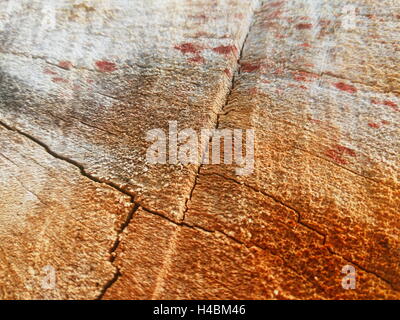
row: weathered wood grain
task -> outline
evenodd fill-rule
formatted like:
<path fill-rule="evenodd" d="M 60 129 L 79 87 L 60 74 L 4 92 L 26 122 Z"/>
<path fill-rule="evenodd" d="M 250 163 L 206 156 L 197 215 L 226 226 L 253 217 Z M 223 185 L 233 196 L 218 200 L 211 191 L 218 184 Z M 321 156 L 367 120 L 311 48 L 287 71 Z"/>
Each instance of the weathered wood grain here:
<path fill-rule="evenodd" d="M 0 262 L 0 298 L 143 299 L 394 299 L 400 298 L 399 145 L 399 52 L 400 8 L 395 0 L 311 1 L 300 0 L 272 1 L 68 1 L 0 2 Z M 157 128 L 168 131 L 168 121 L 178 121 L 179 129 L 223 128 L 256 129 L 255 171 L 249 176 L 237 176 L 233 165 L 151 165 L 146 159 L 146 131 Z M 356 290 L 344 290 L 342 283 L 344 265 L 356 267 Z M 44 266 L 53 266 L 57 273 L 56 289 L 42 288 Z"/>

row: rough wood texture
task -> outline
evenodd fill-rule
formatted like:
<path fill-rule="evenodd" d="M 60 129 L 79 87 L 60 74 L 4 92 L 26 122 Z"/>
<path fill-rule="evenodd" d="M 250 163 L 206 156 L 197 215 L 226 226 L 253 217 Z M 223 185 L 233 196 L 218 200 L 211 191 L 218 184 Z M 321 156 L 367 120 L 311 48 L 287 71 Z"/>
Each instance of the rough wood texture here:
<path fill-rule="evenodd" d="M 297 0 L 275 1 L 173 1 L 43 1 L 0 2 L 0 256 L 0 299 L 60 298 L 65 299 L 194 299 L 400 299 L 399 150 L 400 91 L 399 54 L 400 7 L 395 0 L 313 1 Z M 235 128 L 256 130 L 254 174 L 238 177 L 232 165 L 150 165 L 146 160 L 146 132 L 157 127 L 167 130 L 170 120 L 177 120 L 180 128 Z M 344 290 L 342 283 L 344 265 L 356 267 L 356 290 Z M 56 288 L 43 288 L 43 268 L 50 265 L 56 272 Z"/>

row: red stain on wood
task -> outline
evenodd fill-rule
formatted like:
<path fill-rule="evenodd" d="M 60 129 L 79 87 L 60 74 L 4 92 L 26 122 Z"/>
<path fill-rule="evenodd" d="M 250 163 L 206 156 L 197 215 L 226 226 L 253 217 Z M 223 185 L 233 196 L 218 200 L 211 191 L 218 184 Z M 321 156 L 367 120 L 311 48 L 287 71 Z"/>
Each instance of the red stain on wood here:
<path fill-rule="evenodd" d="M 112 72 L 116 70 L 117 70 L 116 65 L 117 64 L 107 61 L 102 60 L 100 61 L 96 61 L 95 66 L 96 64 L 97 69 L 102 72 Z"/>
<path fill-rule="evenodd" d="M 382 103 L 384 103 L 384 105 L 392 107 L 397 107 L 397 104 L 391 101 L 387 100 L 386 100 Z"/>
<path fill-rule="evenodd" d="M 232 75 L 232 73 L 227 67 L 225 70 L 224 68 L 224 73 L 229 77 L 233 76 Z"/>
<path fill-rule="evenodd" d="M 318 119 L 314 119 L 310 117 L 309 116 L 308 120 L 313 123 L 318 124 L 322 124 L 323 122 L 323 121 Z"/>
<path fill-rule="evenodd" d="M 186 59 L 190 62 L 197 63 L 201 63 L 201 64 L 205 63 L 205 59 L 201 56 L 199 55 L 197 55 L 194 57 Z"/>
<path fill-rule="evenodd" d="M 56 83 L 68 83 L 68 80 L 65 79 L 60 77 L 56 77 L 52 78 L 52 81 Z"/>
<path fill-rule="evenodd" d="M 279 7 L 283 5 L 284 3 L 284 1 L 278 1 L 274 2 L 267 4 L 271 7 Z"/>
<path fill-rule="evenodd" d="M 303 76 L 295 75 L 293 78 L 294 80 L 299 81 L 305 81 L 303 82 L 309 81 Z"/>
<path fill-rule="evenodd" d="M 389 107 L 393 110 L 398 112 L 400 110 L 398 106 L 395 102 L 388 100 L 380 101 L 376 99 L 370 99 L 371 103 L 375 104 L 379 104 L 384 105 Z"/>
<path fill-rule="evenodd" d="M 376 99 L 371 99 L 371 103 L 376 104 L 382 104 L 389 107 L 395 111 L 400 111 L 399 107 L 398 106 L 395 102 L 388 100 L 380 101 Z"/>
<path fill-rule="evenodd" d="M 348 163 L 348 162 L 344 157 L 344 156 L 348 156 L 355 157 L 356 155 L 355 151 L 351 149 L 341 145 L 335 145 L 331 148 L 325 151 L 325 155 L 332 159 L 333 160 L 337 163 L 343 165 Z"/>
<path fill-rule="evenodd" d="M 331 149 L 327 150 L 325 153 L 326 157 L 327 156 L 336 162 L 336 163 L 344 165 L 348 163 L 348 161 L 346 159 L 342 158 L 340 154 L 335 150 Z"/>
<path fill-rule="evenodd" d="M 236 56 L 238 54 L 238 50 L 235 46 L 231 45 L 227 45 L 229 46 L 221 46 L 211 49 L 215 52 L 219 54 L 226 55 L 234 54 Z"/>
<path fill-rule="evenodd" d="M 242 63 L 241 66 L 241 70 L 248 73 L 256 71 L 260 69 L 261 67 L 261 65 L 259 64 L 246 63 Z"/>
<path fill-rule="evenodd" d="M 369 127 L 377 129 L 380 128 L 380 125 L 376 123 L 368 123 L 368 125 Z"/>
<path fill-rule="evenodd" d="M 335 83 L 335 87 L 339 89 L 340 90 L 350 93 L 352 93 L 352 94 L 357 92 L 357 90 L 354 86 L 346 84 L 342 82 L 337 82 L 339 83 Z"/>
<path fill-rule="evenodd" d="M 312 24 L 308 23 L 299 23 L 301 24 L 297 24 L 296 27 L 299 30 L 305 30 L 310 29 L 312 28 Z"/>
<path fill-rule="evenodd" d="M 355 157 L 356 155 L 355 151 L 353 149 L 343 146 L 340 145 L 336 145 L 336 149 L 340 152 L 344 154 L 346 154 L 350 156 Z"/>
<path fill-rule="evenodd" d="M 69 70 L 71 69 L 73 65 L 72 64 L 70 61 L 60 61 L 58 64 L 59 67 L 64 69 Z"/>
<path fill-rule="evenodd" d="M 303 44 L 299 44 L 299 46 L 309 48 L 312 46 L 308 43 L 301 43 Z"/>
<path fill-rule="evenodd" d="M 384 102 L 383 100 L 383 104 L 386 106 L 389 106 L 391 108 L 395 111 L 400 111 L 397 104 L 395 102 L 387 100 L 385 100 Z"/>
<path fill-rule="evenodd" d="M 369 125 L 368 126 L 372 128 L 378 129 L 382 126 L 380 124 L 372 122 L 371 122 L 367 124 Z M 382 120 L 381 123 L 383 125 L 389 125 L 390 123 L 390 122 L 386 120 Z"/>
<path fill-rule="evenodd" d="M 199 45 L 191 43 L 182 43 L 184 44 L 176 45 L 174 47 L 175 49 L 180 51 L 184 54 L 188 54 L 190 53 L 195 54 L 199 54 L 203 49 L 203 47 Z"/>
<path fill-rule="evenodd" d="M 297 81 L 310 82 L 312 82 L 314 78 L 315 79 L 319 77 L 319 75 L 313 73 L 302 71 L 295 71 L 297 72 L 292 72 L 293 76 L 293 79 Z"/>

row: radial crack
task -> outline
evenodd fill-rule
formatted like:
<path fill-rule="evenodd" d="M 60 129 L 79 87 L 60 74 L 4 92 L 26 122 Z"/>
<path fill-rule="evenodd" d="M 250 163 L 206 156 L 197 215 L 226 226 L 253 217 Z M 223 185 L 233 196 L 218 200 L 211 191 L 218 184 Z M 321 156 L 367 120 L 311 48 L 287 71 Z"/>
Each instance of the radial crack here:
<path fill-rule="evenodd" d="M 109 181 L 104 181 L 89 174 L 85 170 L 83 166 L 74 160 L 68 158 L 64 156 L 58 154 L 52 150 L 47 145 L 36 138 L 27 133 L 23 132 L 16 128 L 11 127 L 2 121 L 0 121 L 0 125 L 9 130 L 17 133 L 27 138 L 31 141 L 43 148 L 46 152 L 55 158 L 61 160 L 70 164 L 78 168 L 81 174 L 85 177 L 96 183 L 103 184 L 108 186 L 117 191 L 126 195 L 130 198 L 130 202 L 133 204 L 133 208 L 131 210 L 128 214 L 125 220 L 121 225 L 117 232 L 116 238 L 110 250 L 110 258 L 109 260 L 116 270 L 112 278 L 104 285 L 98 298 L 101 299 L 109 288 L 115 283 L 121 274 L 119 268 L 113 265 L 115 258 L 115 253 L 120 243 L 120 236 L 128 226 L 139 206 L 134 200 L 134 196 L 117 185 Z"/>
<path fill-rule="evenodd" d="M 96 183 L 105 184 L 114 189 L 130 197 L 130 198 L 134 198 L 135 195 L 126 190 L 114 183 L 110 181 L 98 178 L 88 173 L 85 169 L 83 165 L 72 159 L 66 157 L 55 152 L 47 145 L 38 139 L 29 134 L 18 129 L 10 126 L 4 122 L 0 120 L 0 125 L 7 129 L 18 133 L 29 139 L 31 141 L 40 146 L 48 153 L 53 156 L 53 157 L 68 163 L 78 168 L 82 175 Z"/>
<path fill-rule="evenodd" d="M 131 210 L 117 232 L 117 235 L 113 245 L 110 250 L 110 259 L 111 265 L 112 263 L 115 268 L 115 272 L 113 276 L 103 287 L 97 299 L 97 300 L 101 300 L 104 296 L 107 291 L 119 278 L 122 274 L 119 267 L 114 265 L 114 263 L 116 256 L 116 251 L 120 244 L 121 240 L 121 235 L 125 230 L 128 226 L 133 218 L 135 212 L 139 209 L 139 205 L 137 204 L 132 200 L 131 202 L 133 206 Z"/>
<path fill-rule="evenodd" d="M 251 32 L 254 22 L 254 18 L 256 7 L 260 5 L 260 1 L 259 0 L 256 6 L 253 10 L 250 23 L 247 31 L 239 51 L 239 55 L 233 70 L 230 83 L 230 87 L 225 97 L 225 103 L 221 106 L 220 110 L 216 115 L 216 120 L 214 125 L 214 129 L 218 129 L 219 125 L 220 115 L 223 114 L 225 109 L 229 102 L 232 93 L 235 87 L 236 77 L 236 73 L 239 72 L 240 66 L 240 61 L 242 60 L 243 52 L 246 43 L 249 35 Z M 200 163 L 197 168 L 196 174 L 194 178 L 194 182 L 187 199 L 185 203 L 185 209 L 183 213 L 182 221 L 184 221 L 187 213 L 189 209 L 189 203 L 191 200 L 195 189 L 198 182 L 198 178 L 202 167 L 202 163 Z M 213 136 L 211 136 L 208 143 L 211 143 Z M 202 159 L 204 156 L 202 153 Z"/>

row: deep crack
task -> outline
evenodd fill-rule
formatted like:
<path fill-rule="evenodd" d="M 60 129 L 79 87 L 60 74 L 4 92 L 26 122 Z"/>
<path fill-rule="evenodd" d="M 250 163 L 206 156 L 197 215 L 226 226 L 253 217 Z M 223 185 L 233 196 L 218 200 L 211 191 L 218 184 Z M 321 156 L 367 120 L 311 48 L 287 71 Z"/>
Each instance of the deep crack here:
<path fill-rule="evenodd" d="M 96 183 L 108 185 L 110 187 L 134 199 L 135 195 L 124 189 L 115 183 L 111 181 L 103 179 L 98 178 L 88 173 L 85 169 L 83 165 L 76 161 L 72 159 L 66 157 L 55 152 L 48 146 L 44 143 L 38 139 L 29 134 L 18 129 L 10 126 L 4 122 L 0 120 L 0 125 L 7 129 L 18 133 L 29 139 L 29 140 L 42 147 L 48 153 L 53 156 L 53 157 L 68 163 L 78 168 L 82 175 Z"/>
<path fill-rule="evenodd" d="M 219 124 L 220 116 L 224 114 L 224 111 L 230 100 L 231 95 L 235 87 L 236 77 L 236 73 L 240 74 L 240 61 L 242 60 L 243 52 L 246 43 L 249 35 L 255 22 L 254 18 L 255 12 L 262 3 L 262 1 L 258 1 L 257 5 L 253 9 L 248 29 L 242 43 L 236 63 L 232 72 L 231 82 L 230 83 L 230 87 L 225 97 L 225 101 L 216 116 L 216 120 L 214 128 L 215 130 L 219 128 Z M 198 178 L 202 167 L 202 162 L 198 165 L 196 174 L 194 178 L 194 182 L 187 199 L 185 203 L 185 209 L 183 213 L 182 221 L 184 221 L 187 213 L 189 209 L 189 203 L 191 200 L 195 189 L 198 182 Z M 212 143 L 213 135 L 212 135 L 209 140 L 208 144 Z M 202 160 L 205 155 L 206 154 L 201 154 Z"/>
<path fill-rule="evenodd" d="M 303 274 L 298 270 L 292 266 L 287 262 L 285 258 L 278 254 L 272 251 L 265 247 L 262 247 L 252 242 L 248 244 L 232 236 L 221 230 L 212 230 L 196 224 L 191 224 L 181 221 L 182 222 L 177 222 L 167 217 L 160 213 L 141 207 L 145 211 L 166 220 L 171 223 L 179 227 L 185 227 L 196 230 L 212 234 L 216 234 L 217 233 L 236 243 L 245 247 L 249 249 L 249 248 L 253 247 L 267 252 L 281 259 L 284 264 L 290 269 L 305 280 L 311 284 L 319 288 L 323 291 L 326 291 L 326 289 L 312 279 L 310 279 Z M 395 288 L 390 280 L 386 279 L 377 273 L 366 268 L 336 252 L 333 251 L 330 247 L 325 245 L 326 237 L 322 244 L 328 253 L 339 257 L 353 265 L 361 270 L 366 273 L 374 276 L 380 280 L 386 283 L 395 291 L 400 291 Z"/>
<path fill-rule="evenodd" d="M 31 135 L 16 128 L 10 126 L 2 121 L 0 121 L 0 125 L 9 130 L 17 133 L 25 137 L 36 144 L 43 148 L 46 152 L 55 158 L 61 160 L 70 164 L 79 169 L 80 172 L 83 176 L 96 183 L 104 184 L 119 192 L 124 194 L 129 197 L 131 202 L 133 206 L 131 210 L 128 214 L 125 220 L 121 225 L 117 232 L 116 238 L 112 246 L 109 251 L 110 255 L 110 262 L 116 270 L 113 276 L 103 287 L 100 294 L 97 299 L 101 299 L 109 288 L 117 281 L 121 274 L 119 268 L 113 264 L 115 257 L 115 253 L 120 243 L 120 237 L 129 224 L 132 219 L 134 214 L 140 206 L 134 201 L 134 195 L 128 192 L 119 186 L 114 183 L 109 181 L 105 181 L 87 173 L 83 166 L 76 161 L 68 158 L 57 153 L 52 150 L 47 145 Z"/>
<path fill-rule="evenodd" d="M 310 226 L 302 221 L 302 216 L 300 212 L 298 210 L 291 206 L 285 203 L 274 196 L 265 192 L 265 191 L 258 189 L 251 185 L 244 182 L 239 181 L 231 177 L 228 177 L 218 173 L 203 173 L 204 176 L 210 176 L 214 175 L 233 182 L 236 184 L 244 186 L 269 198 L 286 208 L 289 209 L 296 214 L 297 218 L 296 222 L 301 225 L 305 228 L 311 231 L 316 233 L 323 238 L 322 243 L 323 244 L 327 243 L 326 242 L 326 237 L 327 235 L 313 227 Z"/>
<path fill-rule="evenodd" d="M 97 300 L 101 300 L 104 296 L 107 291 L 119 278 L 122 274 L 119 267 L 114 265 L 114 263 L 116 256 L 116 251 L 118 248 L 120 244 L 121 240 L 121 236 L 124 231 L 128 226 L 133 218 L 135 212 L 139 209 L 139 205 L 132 200 L 131 202 L 133 206 L 129 213 L 117 232 L 117 235 L 113 245 L 109 251 L 110 255 L 110 261 L 116 269 L 114 274 L 112 278 L 104 285 L 97 299 Z"/>

